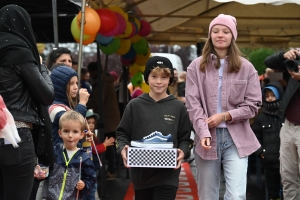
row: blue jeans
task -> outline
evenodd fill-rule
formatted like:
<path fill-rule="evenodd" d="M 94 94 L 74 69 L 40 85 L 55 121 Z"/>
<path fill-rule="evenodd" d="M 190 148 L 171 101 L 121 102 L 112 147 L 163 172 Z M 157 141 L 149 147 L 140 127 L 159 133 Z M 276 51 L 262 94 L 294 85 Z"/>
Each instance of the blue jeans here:
<path fill-rule="evenodd" d="M 19 128 L 18 132 L 22 142 L 18 143 L 19 147 L 15 148 L 10 144 L 4 145 L 1 138 L 0 151 L 0 200 L 20 200 L 29 199 L 33 182 L 34 171 L 35 163 L 35 157 L 34 146 L 32 137 L 31 132 L 29 128 Z"/>
<path fill-rule="evenodd" d="M 217 138 L 217 152 L 218 160 L 204 160 L 194 151 L 197 171 L 197 177 L 198 193 L 199 199 L 204 200 L 219 200 L 219 193 L 221 173 L 221 164 L 223 165 L 224 175 L 226 183 L 226 190 L 224 196 L 224 200 L 246 200 L 246 191 L 247 175 L 248 157 L 240 158 L 238 154 L 237 149 L 229 133 L 227 128 L 217 128 L 216 134 Z"/>
<path fill-rule="evenodd" d="M 97 189 L 97 181 L 94 186 L 91 190 L 89 194 L 85 196 L 84 195 L 84 200 L 95 200 L 96 198 L 95 197 L 95 193 Z"/>

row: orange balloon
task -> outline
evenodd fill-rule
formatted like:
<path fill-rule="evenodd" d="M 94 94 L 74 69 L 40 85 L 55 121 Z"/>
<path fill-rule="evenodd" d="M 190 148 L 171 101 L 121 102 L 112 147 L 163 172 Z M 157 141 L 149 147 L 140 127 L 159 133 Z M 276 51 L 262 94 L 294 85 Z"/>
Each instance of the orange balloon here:
<path fill-rule="evenodd" d="M 83 43 L 81 44 L 86 45 L 93 43 L 95 41 L 97 34 L 93 35 L 89 35 L 91 36 L 87 39 L 83 40 Z M 74 38 L 77 43 L 80 43 L 80 40 L 75 38 Z"/>
<path fill-rule="evenodd" d="M 85 19 L 84 30 L 84 34 L 88 35 L 92 35 L 96 34 L 99 30 L 101 26 L 101 23 L 100 18 L 97 12 L 91 8 L 90 7 L 86 7 L 85 10 Z M 80 23 L 81 25 L 81 10 L 78 14 L 77 25 L 79 29 L 81 28 Z"/>

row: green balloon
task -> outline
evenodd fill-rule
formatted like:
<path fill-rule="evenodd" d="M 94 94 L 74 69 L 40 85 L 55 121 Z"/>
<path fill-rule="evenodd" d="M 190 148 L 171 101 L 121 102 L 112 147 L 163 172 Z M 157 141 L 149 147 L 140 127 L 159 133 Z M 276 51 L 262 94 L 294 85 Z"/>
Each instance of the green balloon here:
<path fill-rule="evenodd" d="M 136 54 L 147 54 L 148 52 L 148 43 L 146 39 L 145 38 L 141 38 L 138 42 L 134 43 L 133 44 L 133 49 L 135 50 Z"/>
<path fill-rule="evenodd" d="M 119 49 L 121 42 L 120 43 L 120 38 L 114 38 L 109 44 L 105 45 L 101 45 L 100 48 L 103 53 L 109 55 L 114 53 L 117 52 L 118 48 Z"/>
<path fill-rule="evenodd" d="M 131 80 L 132 85 L 135 86 L 141 86 L 143 82 L 143 76 L 141 72 L 139 72 L 133 76 Z"/>

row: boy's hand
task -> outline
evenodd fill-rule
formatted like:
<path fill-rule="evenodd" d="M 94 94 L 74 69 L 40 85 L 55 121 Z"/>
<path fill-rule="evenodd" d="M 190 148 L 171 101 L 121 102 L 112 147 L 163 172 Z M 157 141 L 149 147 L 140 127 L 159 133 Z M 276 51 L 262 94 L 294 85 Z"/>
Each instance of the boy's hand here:
<path fill-rule="evenodd" d="M 126 168 L 130 168 L 127 166 L 127 149 L 130 147 L 127 145 L 126 144 L 121 152 L 121 155 L 123 159 L 123 163 Z"/>
<path fill-rule="evenodd" d="M 35 168 L 34 173 L 34 178 L 39 179 L 37 180 L 42 180 L 46 178 L 46 174 L 45 171 L 42 170 L 38 164 Z"/>
<path fill-rule="evenodd" d="M 85 132 L 86 138 L 87 143 L 88 142 L 92 142 L 93 140 L 93 136 L 94 134 L 92 132 L 88 131 Z"/>
<path fill-rule="evenodd" d="M 181 149 L 177 149 L 177 153 L 178 155 L 177 159 L 178 163 L 176 168 L 174 169 L 177 169 L 181 166 L 182 160 L 184 157 L 184 153 Z"/>
<path fill-rule="evenodd" d="M 108 137 L 106 137 L 104 142 L 103 142 L 106 147 L 109 146 L 113 146 L 115 141 L 115 138 L 111 137 L 108 139 Z"/>
<path fill-rule="evenodd" d="M 76 189 L 81 190 L 85 187 L 85 183 L 81 180 L 76 184 Z"/>

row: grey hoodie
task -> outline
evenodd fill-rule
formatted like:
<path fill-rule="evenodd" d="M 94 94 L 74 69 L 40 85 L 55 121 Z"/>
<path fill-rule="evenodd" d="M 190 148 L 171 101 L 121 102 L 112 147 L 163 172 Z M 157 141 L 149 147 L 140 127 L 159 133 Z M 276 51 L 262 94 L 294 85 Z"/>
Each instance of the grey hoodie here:
<path fill-rule="evenodd" d="M 190 127 L 190 122 L 186 108 L 183 103 L 177 100 L 173 95 L 169 95 L 168 97 L 158 101 L 153 100 L 148 94 L 143 94 L 137 98 L 130 101 L 125 110 L 121 121 L 116 130 L 117 142 L 117 148 L 118 152 L 121 152 L 125 145 L 130 145 L 131 140 L 139 140 L 155 131 L 158 131 L 165 135 L 171 134 L 175 148 L 181 149 L 186 155 L 189 151 Z M 155 168 L 130 168 L 131 178 L 135 190 L 148 188 L 160 185 L 170 185 L 178 187 L 178 180 L 180 169 L 174 170 L 175 169 Z"/>

